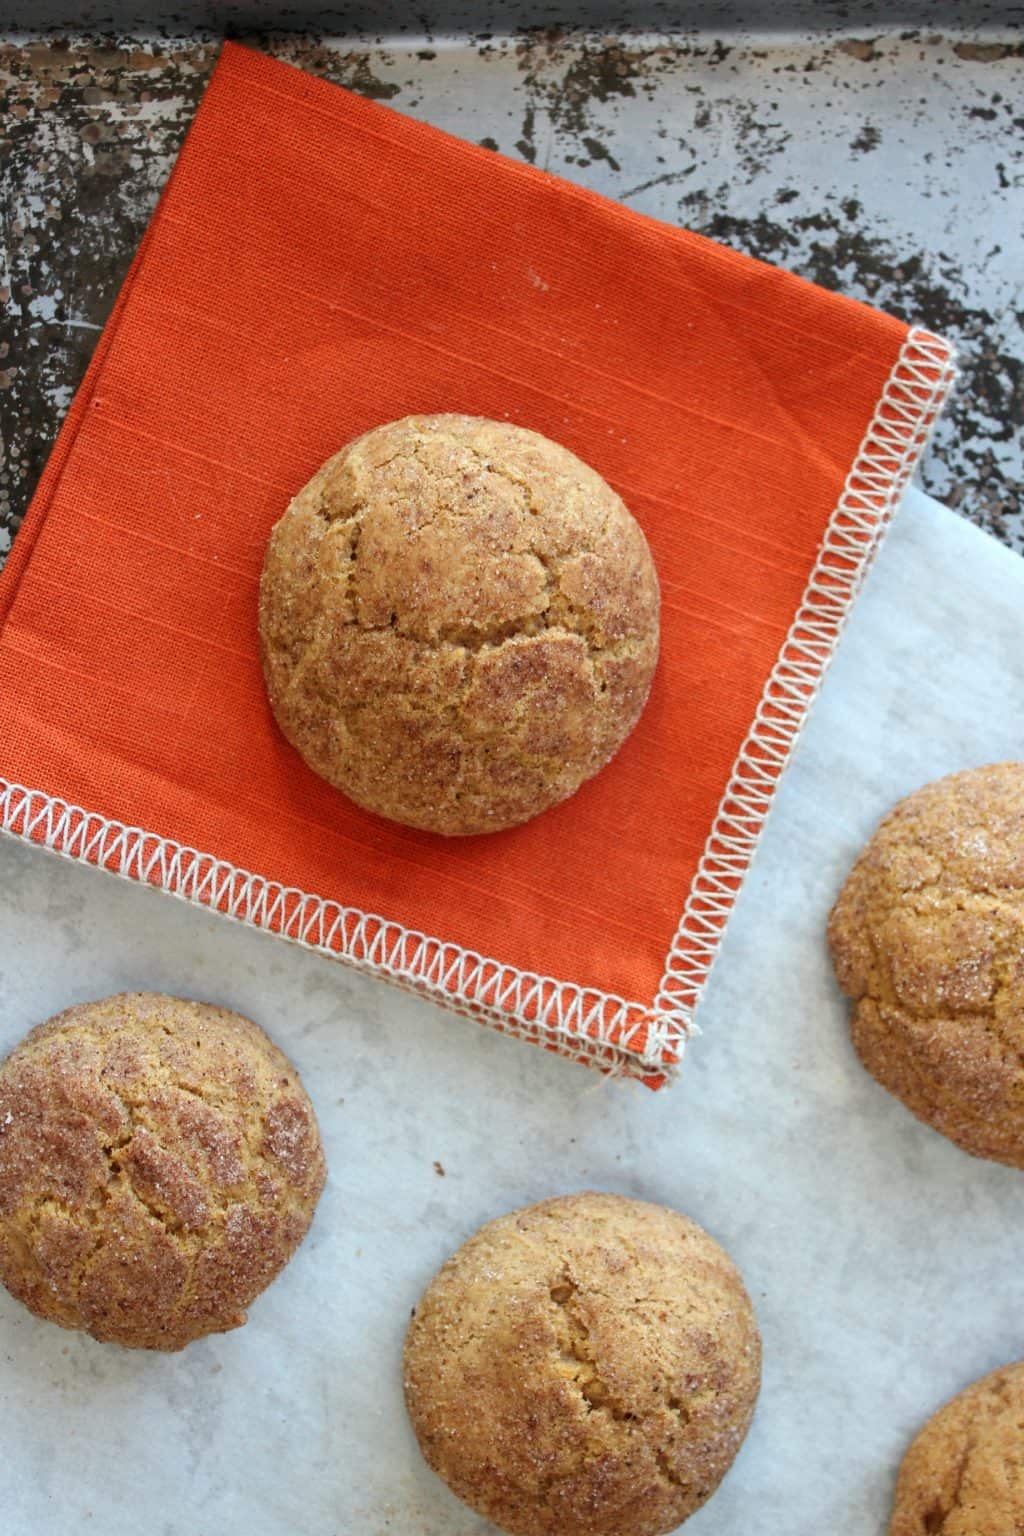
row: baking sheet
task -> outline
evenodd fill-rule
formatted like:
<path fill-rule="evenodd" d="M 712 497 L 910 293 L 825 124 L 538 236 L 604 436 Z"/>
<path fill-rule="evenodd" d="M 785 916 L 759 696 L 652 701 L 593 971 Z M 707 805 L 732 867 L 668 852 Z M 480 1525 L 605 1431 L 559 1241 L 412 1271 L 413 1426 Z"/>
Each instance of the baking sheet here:
<path fill-rule="evenodd" d="M 1024 345 L 1019 237 L 1024 221 L 1024 138 L 1011 129 L 1020 91 L 1016 34 L 978 31 L 1020 20 L 1020 1 L 899 0 L 630 0 L 628 30 L 607 34 L 611 0 L 437 0 L 410 8 L 407 0 L 346 0 L 333 37 L 328 5 L 260 0 L 85 0 L 17 0 L 28 27 L 51 21 L 70 29 L 66 42 L 0 49 L 0 101 L 5 91 L 13 121 L 0 162 L 0 206 L 7 205 L 6 246 L 0 240 L 0 284 L 14 296 L 0 320 L 0 412 L 9 482 L 0 484 L 0 562 L 174 162 L 231 18 L 258 49 L 386 102 L 401 112 L 554 172 L 663 221 L 698 231 L 934 331 L 955 342 L 963 378 L 938 427 L 920 470 L 925 487 L 1024 552 L 1024 434 L 1012 431 Z M 81 33 L 90 5 L 122 34 L 117 42 Z M 215 28 L 199 37 L 181 35 L 190 18 Z M 276 13 L 289 32 L 262 37 Z"/>
<path fill-rule="evenodd" d="M 765 1334 L 764 1389 L 750 1438 L 718 1495 L 686 1525 L 687 1536 L 756 1529 L 780 1536 L 881 1536 L 899 1456 L 918 1423 L 970 1379 L 1023 1353 L 1024 1283 L 1017 1227 L 1024 1213 L 1024 1174 L 973 1161 L 915 1121 L 856 1065 L 821 937 L 825 913 L 858 846 L 893 799 L 941 772 L 1022 753 L 1024 561 L 912 491 L 866 586 L 775 806 L 722 950 L 679 1085 L 660 1094 L 606 1079 L 460 1020 L 324 960 L 164 897 L 7 840 L 0 842 L 0 1052 L 68 1002 L 126 988 L 158 988 L 221 1002 L 255 1016 L 296 1060 L 321 1118 L 331 1177 L 309 1239 L 279 1281 L 254 1305 L 247 1327 L 168 1357 L 121 1351 L 39 1322 L 0 1293 L 0 1528 L 6 1536 L 151 1533 L 155 1536 L 470 1536 L 490 1529 L 450 1496 L 420 1461 L 401 1403 L 400 1352 L 408 1313 L 437 1264 L 486 1218 L 544 1196 L 595 1186 L 673 1204 L 709 1227 L 741 1264 Z"/>

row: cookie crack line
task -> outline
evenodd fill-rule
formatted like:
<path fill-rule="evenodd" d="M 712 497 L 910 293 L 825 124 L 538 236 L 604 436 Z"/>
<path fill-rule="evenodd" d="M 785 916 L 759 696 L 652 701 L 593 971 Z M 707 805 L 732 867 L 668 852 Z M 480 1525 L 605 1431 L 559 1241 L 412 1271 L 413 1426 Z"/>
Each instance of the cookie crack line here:
<path fill-rule="evenodd" d="M 468 452 L 486 472 L 492 473 L 526 493 L 526 511 L 535 514 L 531 489 L 528 484 L 511 474 L 504 466 L 494 462 L 471 443 L 462 441 L 448 432 L 436 431 L 426 435 L 420 433 L 415 437 L 410 451 L 399 451 L 381 463 L 372 466 L 370 473 L 375 474 L 400 458 L 415 460 L 426 475 L 430 475 L 429 466 L 425 463 L 420 450 L 429 443 L 442 442 L 457 450 Z M 476 508 L 470 504 L 462 508 L 447 503 L 440 507 L 439 512 L 457 518 L 472 515 Z M 416 524 L 417 530 L 434 526 L 438 519 L 438 512 Z"/>
<path fill-rule="evenodd" d="M 667 1453 L 659 1446 L 655 1451 L 655 1458 L 660 1472 L 664 1479 L 673 1486 L 688 1494 L 692 1492 L 692 1484 L 680 1476 L 671 1465 Z"/>
<path fill-rule="evenodd" d="M 451 643 L 472 654 L 515 638 L 530 638 L 542 633 L 580 637 L 585 645 L 597 688 L 603 693 L 608 685 L 597 674 L 595 663 L 605 658 L 612 660 L 636 650 L 639 640 L 635 635 L 601 640 L 594 635 L 586 608 L 567 597 L 558 577 L 566 559 L 595 553 L 601 538 L 606 536 L 612 513 L 606 509 L 599 531 L 569 555 L 553 556 L 533 543 L 523 553 L 536 560 L 544 572 L 544 606 L 492 625 L 444 627 L 431 636 L 400 628 L 393 612 L 387 624 L 365 625 L 360 618 L 358 596 L 355 589 L 359 549 L 367 511 L 365 491 L 343 517 L 332 517 L 320 493 L 315 513 L 332 533 L 354 526 L 345 576 L 347 604 L 353 617 L 343 627 L 354 626 L 362 635 L 397 630 L 403 639 L 435 649 L 440 643 Z M 529 513 L 536 516 L 532 486 L 476 447 L 444 432 L 436 436 L 454 447 L 469 452 L 486 472 L 494 474 L 524 492 Z M 401 458 L 422 459 L 418 450 L 429 439 L 418 437 L 411 453 L 399 451 L 374 469 L 374 473 Z M 314 635 L 291 664 L 292 675 L 300 669 L 320 637 Z M 556 602 L 563 610 L 553 617 L 551 610 Z"/>
<path fill-rule="evenodd" d="M 524 491 L 529 512 L 536 516 L 538 512 L 534 499 L 533 488 L 529 481 L 521 479 L 511 471 L 507 465 L 495 462 L 491 457 L 483 453 L 473 444 L 459 444 L 457 440 L 446 434 L 446 440 L 458 446 L 465 446 L 485 469 Z M 599 531 L 597 540 L 592 536 L 586 544 L 573 551 L 574 554 L 587 553 L 595 553 L 599 539 L 603 538 L 607 533 L 611 515 L 610 509 L 606 509 Z"/>
<path fill-rule="evenodd" d="M 89 1245 L 74 1263 L 68 1276 L 63 1282 L 55 1282 L 51 1270 L 42 1261 L 34 1245 L 22 1234 L 16 1234 L 22 1261 L 30 1267 L 39 1283 L 52 1292 L 58 1303 L 74 1321 L 73 1326 L 81 1328 L 87 1325 L 87 1314 L 81 1303 L 81 1288 L 90 1267 L 97 1256 L 110 1242 L 110 1233 L 99 1224 L 99 1215 L 106 1202 L 108 1186 L 104 1185 L 100 1192 L 100 1198 L 78 1211 L 56 1196 L 48 1196 L 39 1203 L 32 1226 L 37 1240 L 42 1216 L 49 1210 L 57 1210 L 66 1219 L 91 1234 Z"/>
<path fill-rule="evenodd" d="M 637 656 L 641 643 L 636 636 L 627 635 L 603 644 L 594 644 L 583 631 L 574 629 L 557 620 L 553 622 L 547 617 L 547 609 L 484 628 L 478 633 L 467 632 L 465 626 L 443 626 L 433 635 L 428 636 L 401 630 L 392 619 L 387 624 L 365 625 L 353 620 L 341 626 L 364 635 L 392 633 L 404 644 L 437 653 L 444 647 L 474 655 L 499 650 L 510 640 L 531 640 L 547 637 L 581 640 L 591 663 Z M 314 635 L 291 667 L 292 679 L 301 672 L 313 653 L 325 651 L 324 635 Z M 534 621 L 539 621 L 536 628 L 531 627 Z"/>
<path fill-rule="evenodd" d="M 353 616 L 355 624 L 359 624 L 358 594 L 356 590 L 356 582 L 359 548 L 362 536 L 364 511 L 360 509 L 352 518 L 352 531 L 349 546 L 349 555 L 345 575 L 345 600 Z"/>
<path fill-rule="evenodd" d="M 962 1506 L 963 1487 L 971 1454 L 974 1448 L 974 1441 L 969 1437 L 958 1462 L 949 1503 L 944 1505 L 944 1501 L 938 1496 L 924 1515 L 924 1536 L 942 1536 L 951 1515 L 959 1511 Z"/>
<path fill-rule="evenodd" d="M 102 1151 L 108 1167 L 107 1192 L 113 1183 L 122 1184 L 132 1196 L 170 1236 L 175 1236 L 180 1229 L 181 1223 L 171 1223 L 164 1212 L 142 1193 L 117 1155 L 130 1147 L 139 1129 L 145 1129 L 162 1152 L 167 1153 L 166 1149 L 149 1126 L 138 1119 L 136 1112 L 137 1106 L 112 1089 L 111 1091 L 122 1107 L 129 1120 L 128 1131 L 119 1138 L 102 1146 Z"/>
<path fill-rule="evenodd" d="M 561 1279 L 551 1287 L 549 1293 L 552 1301 L 565 1319 L 566 1345 L 570 1358 L 585 1369 L 575 1374 L 574 1378 L 588 1413 L 601 1410 L 618 1422 L 635 1422 L 638 1416 L 616 1399 L 602 1377 L 589 1342 L 589 1330 L 573 1304 L 578 1288 L 566 1269 Z"/>
<path fill-rule="evenodd" d="M 166 1231 L 167 1224 L 159 1211 L 153 1209 L 134 1186 L 118 1159 L 118 1153 L 130 1145 L 139 1126 L 134 1105 L 111 1087 L 110 1092 L 120 1105 L 128 1121 L 126 1129 L 116 1138 L 99 1141 L 99 1149 L 106 1165 L 107 1177 L 103 1183 L 98 1184 L 84 1205 L 70 1204 L 58 1194 L 51 1192 L 39 1201 L 35 1214 L 36 1230 L 46 1210 L 57 1211 L 75 1227 L 91 1234 L 90 1246 L 77 1258 L 66 1284 L 59 1286 L 59 1302 L 75 1317 L 78 1328 L 87 1326 L 89 1319 L 81 1304 L 81 1290 L 90 1269 L 100 1252 L 111 1245 L 112 1233 L 100 1223 L 101 1212 L 109 1205 L 113 1186 L 124 1186 Z M 53 1281 L 32 1245 L 26 1242 L 25 1251 L 39 1280 L 52 1287 Z"/>
<path fill-rule="evenodd" d="M 557 597 L 564 601 L 570 616 L 586 621 L 586 613 L 566 595 L 559 579 L 561 568 L 567 559 L 596 554 L 601 541 L 606 537 L 611 518 L 611 510 L 606 508 L 597 534 L 592 533 L 585 543 L 573 549 L 569 555 L 552 556 L 532 542 L 528 551 L 541 565 L 545 572 L 545 595 L 550 599 Z M 506 465 L 495 462 L 472 444 L 466 444 L 469 450 L 486 471 L 493 473 L 525 492 L 528 512 L 533 516 L 538 515 L 531 483 L 515 475 Z M 592 638 L 584 627 L 569 630 L 583 637 L 592 656 L 606 648 L 592 644 Z"/>
<path fill-rule="evenodd" d="M 1007 917 L 1006 934 L 996 947 L 994 957 L 996 978 L 991 995 L 971 1011 L 970 1023 L 964 1022 L 964 1028 L 979 1027 L 1011 1056 L 1019 1069 L 1024 1069 L 1024 1047 L 1016 1041 L 1012 1029 L 1008 1034 L 1002 1027 L 1003 1004 L 1021 989 L 1016 974 L 1020 948 L 1013 929 L 1020 916 L 1020 906 L 1011 899 L 973 891 L 957 895 L 951 892 L 949 901 L 937 909 L 941 915 L 975 910 L 963 904 L 966 899 L 979 903 L 983 915 Z M 860 928 L 871 956 L 871 971 L 865 986 L 850 997 L 857 1010 L 866 1004 L 886 1008 L 915 1021 L 926 1020 L 933 1014 L 930 1006 L 899 996 L 876 923 L 869 917 L 861 920 Z M 881 906 L 884 919 L 900 913 L 900 900 L 894 897 Z M 923 918 L 933 915 L 911 906 L 914 915 Z M 954 1021 L 963 1015 L 951 1014 Z"/>
<path fill-rule="evenodd" d="M 520 632 L 530 633 L 530 620 L 539 619 L 542 628 L 557 627 L 579 635 L 585 640 L 591 653 L 606 648 L 594 644 L 586 628 L 587 612 L 567 597 L 558 579 L 560 568 L 569 556 L 550 556 L 533 542 L 525 553 L 536 559 L 545 572 L 544 596 L 548 598 L 546 606 L 538 611 L 486 628 L 483 640 L 509 638 Z M 397 453 L 373 469 L 375 473 L 400 458 L 414 458 L 423 466 L 419 449 L 429 441 L 440 440 L 457 449 L 467 451 L 486 472 L 506 481 L 524 494 L 527 512 L 532 516 L 538 515 L 531 484 L 515 474 L 504 464 L 495 460 L 471 443 L 463 442 L 449 433 L 440 432 L 428 438 L 421 436 L 416 439 L 411 453 Z M 364 633 L 395 626 L 393 617 L 389 626 L 364 626 L 359 619 L 357 603 L 353 592 L 359 541 L 366 512 L 365 492 L 348 516 L 339 522 L 330 518 L 321 503 L 317 513 L 332 527 L 344 527 L 349 521 L 357 524 L 350 555 L 347 577 L 347 593 L 356 622 Z M 597 536 L 592 534 L 584 544 L 572 551 L 572 557 L 596 552 L 599 540 L 606 535 L 611 513 L 606 511 Z M 563 618 L 553 627 L 546 616 L 555 598 L 565 603 L 568 618 L 579 621 L 579 626 L 566 624 Z M 454 505 L 441 509 L 452 516 L 471 516 L 476 509 L 472 505 L 459 511 Z M 432 526 L 438 521 L 436 516 L 416 527 Z M 416 637 L 423 643 L 429 643 L 427 637 Z M 438 639 L 450 638 L 442 633 Z"/>
<path fill-rule="evenodd" d="M 111 1092 L 121 1105 L 129 1121 L 127 1131 L 115 1140 L 102 1143 L 101 1149 L 108 1168 L 107 1184 L 100 1192 L 100 1206 L 109 1200 L 110 1187 L 116 1183 L 125 1188 L 135 1200 L 161 1228 L 182 1249 L 188 1249 L 186 1222 L 170 1213 L 167 1201 L 162 1205 L 144 1193 L 117 1154 L 129 1149 L 139 1130 L 144 1130 L 162 1154 L 172 1158 L 176 1157 L 157 1134 L 152 1125 L 139 1112 L 142 1107 L 111 1088 Z M 204 1183 L 204 1194 L 208 1202 L 209 1216 L 222 1221 L 232 1201 L 227 1192 L 219 1190 L 211 1183 Z M 160 1072 L 164 1085 L 198 1100 L 217 1113 L 216 1106 L 210 1105 L 202 1094 L 179 1083 L 167 1063 L 160 1063 Z M 185 1164 L 186 1171 L 194 1177 L 194 1171 Z"/>
<path fill-rule="evenodd" d="M 566 1337 L 560 1344 L 569 1357 L 583 1368 L 573 1376 L 587 1413 L 604 1412 L 615 1422 L 647 1426 L 649 1415 L 640 1415 L 628 1408 L 615 1396 L 602 1376 L 591 1345 L 589 1329 L 580 1316 L 575 1300 L 580 1289 L 566 1267 L 559 1279 L 549 1287 L 550 1298 L 565 1320 Z M 673 1467 L 668 1451 L 661 1445 L 653 1445 L 652 1450 L 659 1473 L 666 1483 L 688 1495 L 693 1492 L 692 1484 Z M 676 1419 L 683 1430 L 691 1420 L 689 1405 L 673 1390 L 665 1395 L 663 1405 Z"/>

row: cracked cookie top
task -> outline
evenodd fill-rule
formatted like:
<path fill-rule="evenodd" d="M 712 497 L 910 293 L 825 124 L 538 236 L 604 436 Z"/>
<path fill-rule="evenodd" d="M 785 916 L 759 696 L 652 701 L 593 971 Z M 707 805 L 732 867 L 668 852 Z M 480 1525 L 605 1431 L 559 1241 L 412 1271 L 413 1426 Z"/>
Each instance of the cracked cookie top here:
<path fill-rule="evenodd" d="M 643 533 L 617 494 L 568 450 L 523 427 L 460 415 L 411 416 L 368 432 L 329 460 L 297 495 L 270 537 L 262 578 L 259 616 L 262 658 L 271 706 L 282 731 L 312 769 L 366 809 L 414 827 L 455 836 L 516 825 L 566 798 L 609 761 L 636 724 L 648 694 L 658 655 L 659 593 L 656 572 Z"/>
<path fill-rule="evenodd" d="M 898 1476 L 889 1536 L 1008 1536 L 1024 1528 L 1024 1446 L 1020 1432 L 1024 1414 L 1024 1362 L 1000 1368 L 968 1387 L 930 1419 L 908 1449 Z"/>
<path fill-rule="evenodd" d="M 0 1281 L 38 1316 L 122 1345 L 174 1351 L 195 1338 L 244 1324 L 247 1307 L 287 1262 L 307 1231 L 326 1175 L 315 1115 L 294 1067 L 254 1023 L 220 1007 L 141 992 L 78 1005 L 33 1029 L 0 1066 Z"/>
<path fill-rule="evenodd" d="M 427 1462 L 466 1503 L 515 1536 L 653 1536 L 673 1530 L 713 1493 L 733 1460 L 750 1424 L 760 1380 L 760 1339 L 752 1308 L 737 1269 L 714 1240 L 696 1224 L 668 1209 L 613 1195 L 588 1193 L 548 1201 L 489 1222 L 440 1269 L 413 1315 L 405 1348 L 405 1394 L 412 1423 Z"/>
<path fill-rule="evenodd" d="M 860 1058 L 872 1075 L 920 1118 L 972 1154 L 1024 1167 L 1024 763 L 1007 762 L 968 770 L 928 784 L 899 803 L 882 822 L 851 871 L 829 920 L 828 937 L 838 982 L 854 1002 L 851 1034 Z"/>

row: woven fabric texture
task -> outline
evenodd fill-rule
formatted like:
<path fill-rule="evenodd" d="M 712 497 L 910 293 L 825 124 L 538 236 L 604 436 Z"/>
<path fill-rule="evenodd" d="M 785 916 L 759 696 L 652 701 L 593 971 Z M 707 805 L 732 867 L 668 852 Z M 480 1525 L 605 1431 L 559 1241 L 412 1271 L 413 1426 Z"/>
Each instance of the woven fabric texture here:
<path fill-rule="evenodd" d="M 568 1055 L 661 1085 L 676 1069 L 697 1000 L 781 771 L 863 574 L 953 377 L 948 346 L 891 318 L 231 44 L 227 45 L 0 579 L 0 826 L 56 850 L 160 887 L 343 958 Z M 388 824 L 360 811 L 309 772 L 276 730 L 265 699 L 256 640 L 256 592 L 267 535 L 292 495 L 339 445 L 376 424 L 416 411 L 508 417 L 564 443 L 606 476 L 644 527 L 663 583 L 663 653 L 646 714 L 615 762 L 562 806 L 511 832 L 451 842 Z"/>

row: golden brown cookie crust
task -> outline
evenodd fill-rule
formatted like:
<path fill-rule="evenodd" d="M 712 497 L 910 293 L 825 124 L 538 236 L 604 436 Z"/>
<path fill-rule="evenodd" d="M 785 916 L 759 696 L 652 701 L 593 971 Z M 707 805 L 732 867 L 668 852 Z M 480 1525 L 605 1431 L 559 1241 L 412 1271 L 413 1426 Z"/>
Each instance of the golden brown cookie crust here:
<path fill-rule="evenodd" d="M 851 1025 L 854 1044 L 865 1067 L 915 1114 L 970 1153 L 1020 1167 L 1024 1160 L 1024 764 L 1011 762 L 969 770 L 932 783 L 903 800 L 884 820 L 855 865 L 831 914 L 827 931 L 837 979 L 855 1004 Z"/>
<path fill-rule="evenodd" d="M 175 1350 L 208 1333 L 228 1330 L 246 1322 L 246 1308 L 279 1272 L 306 1234 L 326 1175 L 315 1114 L 292 1064 L 253 1022 L 224 1008 L 141 992 L 75 1006 L 34 1029 L 0 1065 L 0 1279 L 11 1293 L 42 1318 L 132 1347 Z"/>
<path fill-rule="evenodd" d="M 514 1536 L 656 1536 L 674 1529 L 713 1494 L 746 1436 L 760 1385 L 760 1339 L 752 1308 L 735 1265 L 705 1231 L 671 1210 L 612 1195 L 591 1193 L 551 1200 L 492 1221 L 460 1248 L 435 1277 L 414 1314 L 405 1346 L 405 1396 L 412 1424 L 427 1462 L 460 1498 Z"/>
<path fill-rule="evenodd" d="M 371 431 L 332 457 L 297 495 L 270 537 L 261 583 L 259 636 L 270 703 L 282 732 L 315 771 L 365 808 L 410 826 L 456 836 L 514 826 L 566 798 L 607 763 L 633 729 L 646 702 L 658 655 L 659 592 L 656 573 L 643 533 L 612 488 L 568 450 L 523 427 L 460 415 L 411 416 Z"/>
<path fill-rule="evenodd" d="M 973 1384 L 934 1415 L 910 1446 L 899 1472 L 888 1536 L 1013 1536 L 1024 1529 L 1024 1439 L 1024 1362 L 1000 1368 Z"/>

